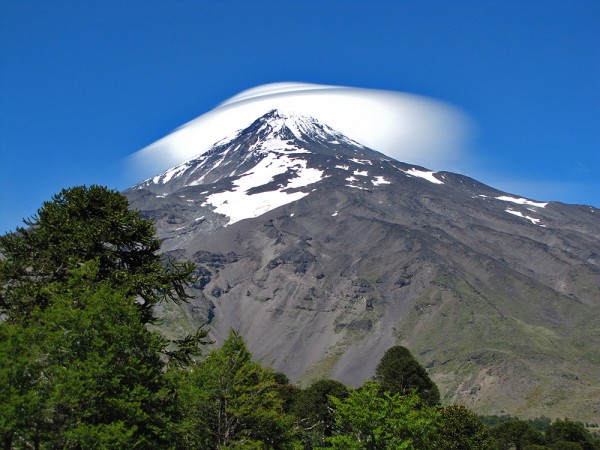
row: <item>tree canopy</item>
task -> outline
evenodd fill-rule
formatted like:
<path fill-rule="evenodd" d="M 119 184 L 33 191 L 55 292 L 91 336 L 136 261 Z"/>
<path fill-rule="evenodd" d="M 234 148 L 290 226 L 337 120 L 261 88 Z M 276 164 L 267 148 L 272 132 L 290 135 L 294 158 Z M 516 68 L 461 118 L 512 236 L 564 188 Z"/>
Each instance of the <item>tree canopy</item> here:
<path fill-rule="evenodd" d="M 596 449 L 600 445 L 582 424 L 564 420 L 509 420 L 488 430 L 474 413 L 462 406 L 439 406 L 440 393 L 426 372 L 405 347 L 395 346 L 387 351 L 376 368 L 375 379 L 354 390 L 335 380 L 319 380 L 304 390 L 292 384 L 285 375 L 255 362 L 241 334 L 233 329 L 223 343 L 202 359 L 197 358 L 200 343 L 206 343 L 204 330 L 170 343 L 149 325 L 154 319 L 154 306 L 164 299 L 185 300 L 192 265 L 162 260 L 152 222 L 129 210 L 127 200 L 120 193 L 98 186 L 67 188 L 41 207 L 38 214 L 15 232 L 0 237 L 0 438 L 5 449 L 163 449 L 257 449 L 274 448 L 403 449 Z M 539 422 L 543 433 L 530 424 Z"/>
<path fill-rule="evenodd" d="M 438 407 L 430 407 L 423 403 L 415 393 L 411 393 L 405 396 L 395 393 L 385 392 L 381 393 L 381 386 L 374 382 L 368 382 L 359 389 L 351 391 L 348 397 L 342 400 L 330 397 L 335 407 L 334 411 L 336 430 L 327 440 L 335 449 L 367 449 L 371 450 L 386 449 L 406 449 L 415 448 L 422 449 L 435 448 L 435 441 L 437 434 L 437 426 L 440 414 Z"/>
<path fill-rule="evenodd" d="M 496 443 L 490 434 L 488 429 L 475 413 L 461 405 L 451 405 L 442 409 L 441 425 L 439 432 L 439 438 L 435 447 L 441 450 L 474 450 L 485 449 L 492 450 L 496 449 Z"/>
<path fill-rule="evenodd" d="M 524 450 L 525 447 L 529 445 L 541 445 L 545 443 L 544 435 L 536 429 L 528 422 L 516 419 L 513 419 L 495 426 L 491 430 L 491 434 L 496 440 L 501 450 L 514 448 L 517 450 Z"/>
<path fill-rule="evenodd" d="M 51 304 L 43 309 L 35 309 L 31 314 L 31 324 L 27 326 L 8 322 L 0 323 L 0 380 L 6 383 L 0 394 L 0 421 L 5 443 L 17 440 L 37 448 L 114 448 L 148 448 L 166 441 L 174 403 L 174 392 L 164 374 L 164 362 L 160 359 L 166 342 L 157 333 L 149 331 L 141 319 L 142 311 L 131 296 L 107 282 L 88 283 L 97 277 L 98 265 L 92 261 L 70 272 L 64 286 L 49 286 Z"/>
<path fill-rule="evenodd" d="M 380 383 L 384 390 L 393 393 L 397 393 L 401 395 L 406 395 L 415 390 L 421 399 L 430 406 L 439 404 L 440 400 L 440 395 L 437 387 L 430 378 L 426 371 L 413 356 L 408 349 L 402 346 L 394 346 L 386 351 L 376 368 L 375 375 L 375 380 Z"/>
<path fill-rule="evenodd" d="M 163 261 L 158 253 L 160 243 L 156 237 L 152 222 L 129 210 L 127 199 L 117 192 L 98 186 L 64 189 L 41 207 L 36 217 L 26 222 L 27 227 L 0 237 L 0 383 L 0 429 L 5 449 L 17 441 L 22 448 L 154 448 L 167 442 L 172 429 L 175 390 L 166 375 L 168 357 L 184 364 L 204 340 L 206 332 L 201 329 L 193 335 L 178 342 L 183 347 L 167 351 L 168 342 L 146 325 L 154 319 L 153 308 L 160 299 L 169 298 L 177 301 L 186 299 L 185 285 L 190 281 L 191 264 L 177 264 Z"/>
<path fill-rule="evenodd" d="M 334 430 L 335 420 L 333 412 L 334 408 L 331 398 L 343 399 L 348 396 L 348 389 L 345 385 L 338 381 L 329 379 L 322 379 L 314 382 L 307 388 L 298 393 L 292 404 L 291 410 L 298 420 L 299 425 L 304 431 L 306 445 L 310 447 L 323 445 L 325 438 L 331 436 Z"/>
<path fill-rule="evenodd" d="M 158 253 L 160 242 L 156 237 L 153 222 L 140 216 L 139 212 L 129 210 L 128 200 L 121 194 L 105 187 L 93 185 L 89 187 L 81 186 L 65 189 L 43 204 L 34 217 L 25 221 L 26 227 L 19 227 L 16 232 L 0 236 L 0 254 L 4 255 L 0 263 L 0 310 L 11 321 L 27 319 L 35 309 L 47 307 L 52 295 L 46 289 L 48 283 L 65 281 L 70 271 L 94 259 L 98 265 L 95 281 L 107 280 L 114 286 L 137 298 L 143 313 L 144 322 L 153 321 L 152 309 L 157 302 L 165 298 L 180 300 L 188 298 L 185 289 L 194 265 L 190 263 L 180 264 L 163 260 Z"/>
<path fill-rule="evenodd" d="M 220 348 L 211 352 L 204 361 L 199 362 L 188 372 L 183 373 L 179 382 L 180 390 L 180 410 L 186 412 L 180 426 L 182 448 L 195 449 L 246 448 L 287 448 L 291 445 L 293 433 L 292 417 L 283 412 L 283 401 L 279 395 L 279 385 L 276 380 L 274 371 L 264 368 L 260 364 L 253 362 L 244 340 L 238 332 L 232 330 Z"/>

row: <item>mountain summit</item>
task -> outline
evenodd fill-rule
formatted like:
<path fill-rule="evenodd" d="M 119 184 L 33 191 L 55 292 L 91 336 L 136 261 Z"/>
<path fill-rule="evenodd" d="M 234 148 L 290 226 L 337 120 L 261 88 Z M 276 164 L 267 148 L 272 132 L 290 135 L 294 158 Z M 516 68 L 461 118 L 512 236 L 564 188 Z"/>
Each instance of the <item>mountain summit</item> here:
<path fill-rule="evenodd" d="M 349 156 L 359 155 L 365 150 L 363 146 L 338 132 L 310 117 L 284 113 L 278 110 L 273 110 L 258 119 L 247 128 L 218 142 L 205 152 L 199 156 L 135 186 L 137 188 L 147 188 L 153 184 L 162 186 L 168 190 L 178 189 L 185 186 L 214 183 L 224 178 L 240 176 L 266 158 L 281 159 L 280 163 L 291 163 L 290 168 L 299 161 L 306 159 L 298 154 L 310 154 L 324 156 L 344 155 Z M 375 156 L 373 151 L 368 151 L 371 157 Z"/>
<path fill-rule="evenodd" d="M 600 212 L 592 207 L 531 200 L 500 191 L 459 174 L 435 171 L 395 160 L 359 144 L 313 118 L 273 110 L 253 122 L 250 126 L 215 144 L 204 153 L 126 191 L 134 208 L 155 219 L 165 254 L 195 260 L 201 280 L 194 287 L 196 300 L 178 310 L 164 304 L 165 332 L 177 334 L 207 321 L 213 337 L 220 342 L 231 327 L 241 330 L 255 356 L 301 383 L 328 376 L 356 386 L 371 377 L 382 354 L 395 343 L 407 346 L 428 369 L 446 402 L 461 402 L 481 413 L 559 416 L 569 416 L 586 420 L 600 417 L 600 361 L 596 352 L 600 345 L 597 323 L 600 318 Z"/>
<path fill-rule="evenodd" d="M 198 186 L 209 186 L 210 190 L 202 193 L 211 212 L 219 213 L 229 217 L 228 225 L 247 218 L 256 217 L 275 208 L 303 198 L 316 188 L 310 186 L 343 170 L 347 171 L 350 167 L 346 163 L 356 166 L 375 161 L 382 163 L 391 160 L 383 155 L 367 148 L 311 117 L 273 110 L 258 119 L 248 127 L 220 141 L 198 157 L 183 163 L 137 185 L 133 189 L 150 191 L 160 196 L 166 196 L 182 189 Z M 377 185 L 378 177 L 372 180 Z"/>

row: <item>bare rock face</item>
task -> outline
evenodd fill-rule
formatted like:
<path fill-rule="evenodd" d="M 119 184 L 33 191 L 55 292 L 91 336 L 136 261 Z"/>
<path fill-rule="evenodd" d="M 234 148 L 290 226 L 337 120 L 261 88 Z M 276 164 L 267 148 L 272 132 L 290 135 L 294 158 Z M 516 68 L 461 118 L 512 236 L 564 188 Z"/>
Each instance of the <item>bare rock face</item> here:
<path fill-rule="evenodd" d="M 356 386 L 373 376 L 375 366 L 388 348 L 396 344 L 406 345 L 426 368 L 439 387 L 444 401 L 465 404 L 480 413 L 559 417 L 567 416 L 585 420 L 600 419 L 600 212 L 594 207 L 539 202 L 504 193 L 464 176 L 401 163 L 363 146 L 311 118 L 272 111 L 229 139 L 220 142 L 203 155 L 126 190 L 134 208 L 155 219 L 165 254 L 196 261 L 199 280 L 193 288 L 197 298 L 181 308 L 163 304 L 158 311 L 165 318 L 164 333 L 176 335 L 208 321 L 214 339 L 220 343 L 231 327 L 241 330 L 256 358 L 302 384 L 325 376 Z"/>

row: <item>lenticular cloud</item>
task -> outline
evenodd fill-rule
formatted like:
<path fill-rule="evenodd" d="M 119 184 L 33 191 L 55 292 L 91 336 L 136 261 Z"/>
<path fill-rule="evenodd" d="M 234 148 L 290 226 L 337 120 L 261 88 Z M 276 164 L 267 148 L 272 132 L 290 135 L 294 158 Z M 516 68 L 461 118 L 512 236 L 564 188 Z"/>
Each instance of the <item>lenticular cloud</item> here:
<path fill-rule="evenodd" d="M 311 116 L 364 145 L 398 160 L 440 170 L 456 163 L 462 155 L 470 126 L 467 118 L 454 107 L 438 101 L 415 95 L 391 91 L 300 83 L 273 83 L 246 90 L 225 101 L 212 110 L 183 125 L 165 137 L 137 152 L 130 159 L 137 176 L 151 176 L 205 152 L 216 142 L 251 124 L 254 120 L 273 109 L 280 109 Z"/>

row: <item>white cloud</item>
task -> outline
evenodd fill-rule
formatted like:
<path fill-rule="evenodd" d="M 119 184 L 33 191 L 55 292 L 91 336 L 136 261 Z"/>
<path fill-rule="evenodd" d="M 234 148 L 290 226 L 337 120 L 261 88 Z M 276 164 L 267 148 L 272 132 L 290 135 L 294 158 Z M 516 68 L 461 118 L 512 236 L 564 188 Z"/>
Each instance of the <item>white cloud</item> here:
<path fill-rule="evenodd" d="M 247 126 L 269 110 L 277 108 L 312 116 L 360 143 L 401 161 L 420 165 L 437 170 L 446 169 L 463 157 L 471 124 L 465 115 L 450 105 L 431 99 L 410 94 L 391 91 L 300 83 L 273 83 L 247 90 L 227 100 L 212 110 L 185 124 L 163 138 L 132 155 L 130 161 L 138 177 L 148 177 L 176 165 L 208 150 L 212 144 Z"/>

